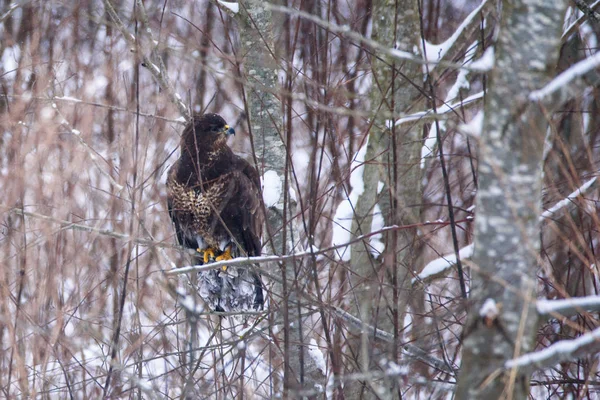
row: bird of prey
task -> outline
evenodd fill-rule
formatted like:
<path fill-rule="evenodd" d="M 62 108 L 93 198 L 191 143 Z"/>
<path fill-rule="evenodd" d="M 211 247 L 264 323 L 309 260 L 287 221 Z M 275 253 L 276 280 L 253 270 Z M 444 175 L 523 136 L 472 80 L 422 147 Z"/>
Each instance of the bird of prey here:
<path fill-rule="evenodd" d="M 227 137 L 235 133 L 234 129 L 228 126 L 221 116 L 211 113 L 194 116 L 184 129 L 180 144 L 181 156 L 168 172 L 167 183 L 169 213 L 174 224 L 179 245 L 196 250 L 197 262 L 201 264 L 244 256 L 259 256 L 261 252 L 261 235 L 263 219 L 261 208 L 260 180 L 257 170 L 248 162 L 234 153 L 227 144 Z M 250 268 L 225 267 L 220 269 L 199 272 L 199 294 L 214 311 L 232 312 L 262 308 L 264 301 L 261 277 Z"/>

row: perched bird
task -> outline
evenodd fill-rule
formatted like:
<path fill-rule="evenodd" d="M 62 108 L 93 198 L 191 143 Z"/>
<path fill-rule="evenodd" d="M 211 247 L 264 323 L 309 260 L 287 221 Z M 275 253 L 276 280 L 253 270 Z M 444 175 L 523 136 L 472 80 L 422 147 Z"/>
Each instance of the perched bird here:
<path fill-rule="evenodd" d="M 234 129 L 228 126 L 221 116 L 211 113 L 194 116 L 184 129 L 180 143 L 181 152 L 180 157 L 170 169 L 167 176 L 168 210 L 175 227 L 178 243 L 184 247 L 196 250 L 197 262 L 201 264 L 244 256 L 259 256 L 261 252 L 261 235 L 263 219 L 260 200 L 260 181 L 258 172 L 250 163 L 233 153 L 226 141 L 228 136 L 235 134 Z M 214 311 L 239 311 L 262 308 L 264 301 L 261 277 L 249 268 L 224 268 L 199 273 L 199 294 Z"/>

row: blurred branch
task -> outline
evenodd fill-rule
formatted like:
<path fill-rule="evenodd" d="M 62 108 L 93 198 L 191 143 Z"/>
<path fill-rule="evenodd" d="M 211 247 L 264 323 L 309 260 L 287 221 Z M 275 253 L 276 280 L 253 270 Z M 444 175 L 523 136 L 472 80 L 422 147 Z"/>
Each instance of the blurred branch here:
<path fill-rule="evenodd" d="M 158 67 L 147 55 L 142 55 L 143 63 L 148 69 L 158 82 L 160 87 L 167 93 L 170 100 L 178 109 L 181 115 L 187 120 L 191 120 L 191 115 L 189 110 L 182 100 L 179 94 L 176 93 L 169 81 L 164 63 L 155 46 L 151 52 L 153 58 L 158 61 Z M 117 27 L 127 41 L 132 46 L 138 46 L 140 43 L 135 36 L 128 31 L 109 0 L 104 0 L 106 10 Z M 139 0 L 136 0 L 142 17 L 143 28 L 142 31 L 146 31 L 150 36 L 152 43 L 156 43 L 152 37 L 152 32 L 149 26 L 148 19 L 145 9 Z M 139 53 L 144 54 L 144 52 Z"/>
<path fill-rule="evenodd" d="M 530 93 L 528 97 L 530 101 L 537 101 L 541 102 L 548 107 L 556 108 L 572 98 L 581 95 L 585 86 L 597 86 L 600 82 L 600 74 L 597 72 L 600 65 L 600 51 L 593 55 L 582 60 L 573 65 L 550 81 L 543 87 Z"/>
<path fill-rule="evenodd" d="M 87 232 L 91 232 L 106 236 L 133 242 L 134 243 L 150 247 L 171 248 L 180 250 L 184 249 L 180 246 L 169 244 L 163 242 L 138 238 L 134 238 L 126 234 L 121 233 L 109 230 L 92 227 L 86 225 L 80 224 L 65 220 L 58 219 L 41 214 L 26 211 L 20 208 L 15 208 L 3 206 L 3 208 L 8 209 L 15 214 L 37 219 L 59 224 L 64 229 L 72 229 Z"/>
<path fill-rule="evenodd" d="M 484 92 L 479 92 L 470 96 L 459 102 L 441 105 L 435 109 L 437 110 L 430 109 L 403 116 L 394 122 L 396 126 L 399 126 L 411 122 L 418 121 L 441 120 L 449 118 L 449 114 L 457 113 L 456 109 L 467 106 L 475 105 L 479 105 L 484 96 Z"/>
<path fill-rule="evenodd" d="M 124 187 L 117 182 L 116 182 L 109 172 L 105 171 L 100 165 L 97 160 L 98 156 L 96 152 L 84 141 L 79 130 L 73 128 L 69 122 L 62 114 L 55 103 L 52 103 L 52 107 L 57 113 L 61 119 L 61 124 L 66 126 L 71 134 L 76 137 L 79 142 L 84 148 L 87 152 L 92 162 L 96 167 L 103 175 L 107 177 L 110 182 L 114 187 L 118 194 Z"/>
<path fill-rule="evenodd" d="M 585 1 L 581 0 L 573 0 L 577 7 L 584 15 L 588 20 L 595 24 L 599 24 L 599 16 L 592 7 L 588 5 Z"/>
<path fill-rule="evenodd" d="M 587 21 L 588 17 L 585 13 L 580 17 L 563 32 L 561 39 L 564 41 L 574 33 L 583 23 Z M 593 4 L 589 6 L 589 10 L 593 12 L 600 7 L 600 0 L 596 0 Z"/>
<path fill-rule="evenodd" d="M 10 17 L 13 12 L 17 9 L 25 5 L 31 1 L 24 1 L 22 2 L 16 2 L 9 5 L 8 9 L 5 13 L 0 16 L 0 24 L 2 24 L 6 19 Z"/>
<path fill-rule="evenodd" d="M 337 307 L 332 307 L 336 314 L 346 322 L 352 330 L 362 332 L 363 330 L 367 330 L 369 334 L 373 334 L 377 339 L 387 343 L 394 343 L 394 335 L 385 331 L 365 323 L 360 319 Z M 407 343 L 399 345 L 408 355 L 418 359 L 433 367 L 449 374 L 454 375 L 454 371 L 450 368 L 441 360 L 429 355 L 428 352 L 416 346 Z"/>
<path fill-rule="evenodd" d="M 574 315 L 579 313 L 590 312 L 600 312 L 600 296 L 587 296 L 585 297 L 552 300 L 540 299 L 536 303 L 538 313 L 543 316 L 553 316 L 557 318 Z"/>

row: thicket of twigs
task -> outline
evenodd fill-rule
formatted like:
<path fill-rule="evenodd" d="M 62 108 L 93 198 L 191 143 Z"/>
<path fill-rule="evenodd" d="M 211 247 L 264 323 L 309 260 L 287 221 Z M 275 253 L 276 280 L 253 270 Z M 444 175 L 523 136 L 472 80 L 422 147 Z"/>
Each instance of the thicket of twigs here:
<path fill-rule="evenodd" d="M 183 118 L 142 60 L 145 54 L 128 43 L 100 1 L 25 1 L 14 5 L 0 0 L 0 128 L 1 248 L 0 299 L 0 397 L 81 398 L 154 398 L 186 396 L 229 398 L 240 396 L 269 398 L 283 391 L 284 326 L 277 312 L 285 299 L 270 290 L 274 283 L 266 277 L 270 307 L 257 315 L 216 318 L 200 301 L 191 309 L 180 301 L 193 291 L 193 275 L 165 276 L 164 271 L 189 264 L 189 256 L 175 245 L 174 231 L 166 210 L 165 171 L 176 159 Z M 312 242 L 318 255 L 291 261 L 302 280 L 291 283 L 308 295 L 308 312 L 313 312 L 309 362 L 321 361 L 331 390 L 334 373 L 345 382 L 379 376 L 376 371 L 363 371 L 347 340 L 361 336 L 339 310 L 348 310 L 354 294 L 342 249 L 319 252 L 332 246 L 340 225 L 335 212 L 358 184 L 352 173 L 366 161 L 356 157 L 368 138 L 377 140 L 384 127 L 372 125 L 372 49 L 296 16 L 274 14 L 285 21 L 280 34 L 278 62 L 283 72 L 277 95 L 289 110 L 282 125 L 293 169 L 284 191 L 294 190 L 298 214 L 287 216 L 286 223 L 294 224 L 293 252 L 305 251 Z M 163 58 L 173 88 L 194 112 L 219 112 L 239 132 L 231 146 L 250 160 L 264 149 L 249 140 L 242 78 L 238 28 L 232 16 L 209 1 L 144 1 L 154 39 L 150 40 L 131 0 L 113 3 L 127 30 Z M 476 189 L 477 142 L 458 129 L 460 123 L 470 121 L 483 106 L 483 98 L 463 106 L 460 100 L 486 90 L 486 75 L 474 73 L 461 91 L 443 131 L 446 181 L 436 154 L 424 154 L 421 201 L 405 207 L 421 207 L 421 221 L 411 250 L 416 256 L 415 275 L 429 262 L 453 251 L 445 188 L 451 189 L 458 244 L 462 248 L 470 244 Z M 446 372 L 427 364 L 427 358 L 403 354 L 381 369 L 402 382 L 402 393 L 409 397 L 443 398 L 454 386 L 465 310 L 456 273 L 452 272 L 414 287 L 414 300 L 403 319 L 402 343 L 414 343 L 448 367 Z M 598 294 L 598 191 L 594 189 L 571 200 L 558 217 L 544 223 L 539 286 L 541 295 L 550 298 Z M 577 97 L 553 117 L 545 171 L 544 203 L 549 208 L 598 174 L 599 97 L 596 88 Z M 534 389 L 548 398 L 555 395 L 585 398 L 597 392 L 597 357 L 589 356 L 535 374 Z M 448 38 L 478 2 L 430 0 L 420 4 L 424 39 L 435 44 Z M 370 34 L 369 1 L 301 1 L 287 4 L 364 35 Z M 566 319 L 552 318 L 539 331 L 540 347 L 597 327 L 597 315 L 585 313 Z M 455 69 L 438 67 L 430 83 L 412 82 L 421 89 L 420 107 L 440 106 L 459 75 Z M 560 63 L 562 70 L 592 52 L 598 27 L 591 27 L 565 40 Z M 492 39 L 493 18 L 463 40 L 466 48 L 452 60 L 460 63 L 480 57 Z M 377 242 L 367 240 L 374 260 L 382 261 Z M 434 124 L 429 121 L 420 127 L 424 138 Z M 388 285 L 383 273 L 376 284 Z M 405 115 L 424 110 L 407 108 Z M 318 296 L 313 276 L 319 276 Z"/>

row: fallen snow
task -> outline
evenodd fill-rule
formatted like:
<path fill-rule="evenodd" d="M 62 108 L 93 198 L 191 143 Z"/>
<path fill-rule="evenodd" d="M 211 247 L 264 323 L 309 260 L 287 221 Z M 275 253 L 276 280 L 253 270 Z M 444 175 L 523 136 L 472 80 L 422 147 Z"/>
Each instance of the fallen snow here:
<path fill-rule="evenodd" d="M 322 372 L 324 376 L 327 376 L 327 372 L 325 359 L 321 350 L 319 349 L 317 341 L 313 338 L 311 338 L 310 343 L 308 347 L 308 353 L 311 358 L 314 362 L 317 368 Z"/>
<path fill-rule="evenodd" d="M 5 48 L 0 59 L 0 63 L 4 71 L 3 75 L 5 79 L 13 79 L 16 75 L 16 70 L 18 67 L 18 61 L 20 57 L 20 48 L 18 45 L 14 45 Z"/>

